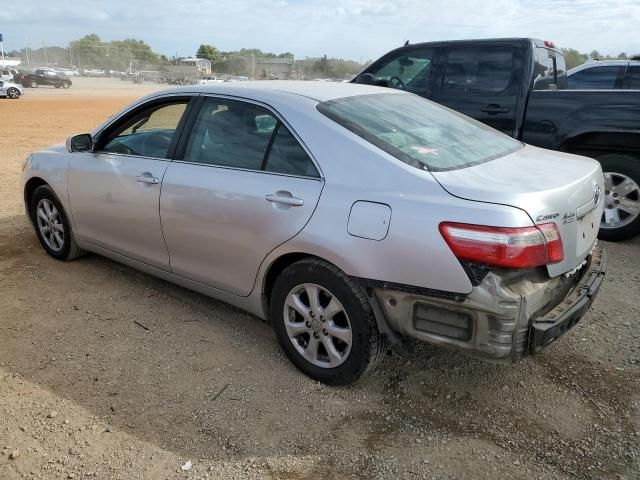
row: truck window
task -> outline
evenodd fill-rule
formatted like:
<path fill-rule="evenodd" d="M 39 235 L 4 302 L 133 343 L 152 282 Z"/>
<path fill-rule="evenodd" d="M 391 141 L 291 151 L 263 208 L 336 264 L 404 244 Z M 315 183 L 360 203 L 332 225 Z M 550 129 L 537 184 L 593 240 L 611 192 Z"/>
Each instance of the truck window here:
<path fill-rule="evenodd" d="M 514 53 L 513 48 L 506 46 L 488 47 L 455 47 L 449 49 L 444 80 L 444 90 L 449 91 L 478 93 L 490 92 L 495 93 L 504 91 L 509 87 L 513 73 Z"/>
<path fill-rule="evenodd" d="M 375 84 L 406 90 L 413 93 L 424 95 L 428 93 L 429 82 L 433 61 L 435 54 L 435 49 L 431 48 L 426 49 L 412 50 L 408 51 L 404 50 L 400 52 L 395 56 L 389 58 L 377 65 L 373 65 L 366 73 L 373 75 Z"/>
<path fill-rule="evenodd" d="M 626 73 L 625 80 L 625 88 L 632 89 L 640 89 L 640 65 L 636 66 L 629 66 L 629 67 Z"/>
<path fill-rule="evenodd" d="M 618 79 L 622 77 L 626 66 L 595 66 L 593 67 L 584 69 L 571 75 L 568 79 L 569 89 L 615 89 L 618 83 Z"/>
<path fill-rule="evenodd" d="M 534 50 L 533 90 L 547 90 L 556 87 L 562 89 L 566 88 L 567 82 L 565 61 L 564 56 L 551 49 L 536 47 Z"/>

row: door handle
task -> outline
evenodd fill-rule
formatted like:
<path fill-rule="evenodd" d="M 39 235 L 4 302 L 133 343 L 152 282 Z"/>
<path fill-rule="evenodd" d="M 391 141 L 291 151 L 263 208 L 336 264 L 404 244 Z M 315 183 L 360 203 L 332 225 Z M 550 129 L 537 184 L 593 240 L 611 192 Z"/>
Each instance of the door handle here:
<path fill-rule="evenodd" d="M 489 114 L 492 115 L 500 113 L 507 113 L 509 112 L 509 108 L 505 107 L 501 107 L 500 105 L 494 104 L 490 104 L 485 107 L 481 109 L 481 111 Z"/>
<path fill-rule="evenodd" d="M 269 194 L 264 197 L 268 202 L 289 206 L 302 206 L 304 203 L 302 199 L 293 196 L 288 192 L 279 191 L 274 194 Z"/>
<path fill-rule="evenodd" d="M 152 184 L 157 184 L 159 183 L 159 179 L 155 177 L 154 177 L 149 173 L 146 172 L 136 177 L 136 180 L 141 183 Z"/>

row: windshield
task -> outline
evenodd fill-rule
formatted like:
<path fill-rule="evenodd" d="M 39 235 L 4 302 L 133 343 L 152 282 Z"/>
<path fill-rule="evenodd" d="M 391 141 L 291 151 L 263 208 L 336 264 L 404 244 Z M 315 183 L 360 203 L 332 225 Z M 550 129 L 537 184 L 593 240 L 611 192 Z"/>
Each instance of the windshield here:
<path fill-rule="evenodd" d="M 333 100 L 321 103 L 317 107 L 320 112 L 351 131 L 402 161 L 418 168 L 433 171 L 440 171 L 457 169 L 485 162 L 508 154 L 522 147 L 521 143 L 485 125 L 415 95 L 407 94 L 388 93 L 356 96 Z"/>

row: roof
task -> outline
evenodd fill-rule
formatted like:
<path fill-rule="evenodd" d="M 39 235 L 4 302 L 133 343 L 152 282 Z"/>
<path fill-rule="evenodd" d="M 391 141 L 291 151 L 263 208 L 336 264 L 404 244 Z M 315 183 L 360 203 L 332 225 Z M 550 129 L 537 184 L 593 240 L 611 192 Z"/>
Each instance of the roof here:
<path fill-rule="evenodd" d="M 335 99 L 361 95 L 383 93 L 404 93 L 399 90 L 368 85 L 337 82 L 303 81 L 272 81 L 265 80 L 261 81 L 228 82 L 190 86 L 157 93 L 166 93 L 195 92 L 234 95 L 257 99 L 265 99 L 271 91 L 294 96 L 301 96 L 321 102 Z"/>

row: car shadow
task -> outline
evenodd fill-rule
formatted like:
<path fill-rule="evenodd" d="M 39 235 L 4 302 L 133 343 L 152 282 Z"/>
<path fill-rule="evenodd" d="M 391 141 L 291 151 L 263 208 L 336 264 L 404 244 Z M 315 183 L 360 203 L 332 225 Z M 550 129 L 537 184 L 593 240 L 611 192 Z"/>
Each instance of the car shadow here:
<path fill-rule="evenodd" d="M 506 430 L 520 428 L 510 423 L 496 428 L 494 419 L 529 412 L 535 418 L 529 432 L 543 446 L 551 431 L 558 435 L 554 418 L 545 419 L 535 414 L 538 405 L 527 400 L 540 387 L 550 396 L 548 401 L 569 402 L 586 418 L 594 414 L 587 398 L 576 399 L 571 386 L 549 381 L 555 374 L 536 361 L 526 361 L 514 366 L 493 365 L 427 345 L 418 345 L 409 358 L 390 354 L 375 373 L 353 386 L 338 388 L 325 387 L 300 374 L 280 351 L 271 328 L 261 320 L 231 306 L 139 272 L 94 254 L 70 263 L 59 262 L 45 255 L 25 218 L 18 215 L 0 223 L 0 305 L 4 314 L 0 326 L 5 333 L 0 339 L 0 361 L 1 367 L 80 405 L 109 425 L 188 458 L 225 458 L 268 457 L 285 453 L 295 455 L 318 454 L 318 438 L 334 444 L 345 442 L 345 452 L 376 451 L 389 445 L 394 439 L 415 433 L 408 425 L 459 437 L 478 436 L 499 444 Z M 562 362 L 556 351 L 544 362 Z"/>

